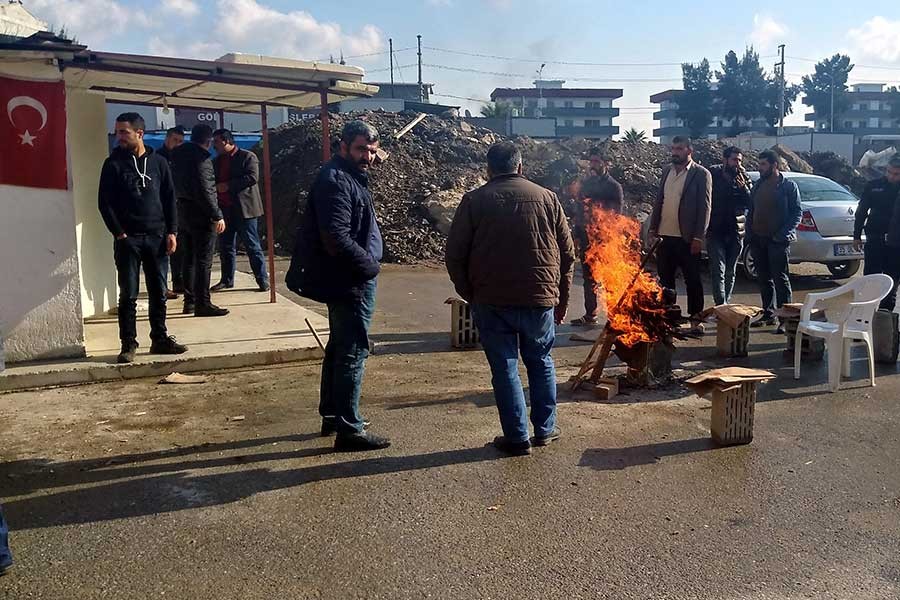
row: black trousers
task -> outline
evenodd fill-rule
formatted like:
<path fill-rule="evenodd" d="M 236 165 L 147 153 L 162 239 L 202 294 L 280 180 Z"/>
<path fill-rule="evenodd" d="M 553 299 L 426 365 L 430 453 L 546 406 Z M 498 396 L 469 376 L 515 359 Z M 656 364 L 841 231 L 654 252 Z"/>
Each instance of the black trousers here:
<path fill-rule="evenodd" d="M 210 294 L 210 289 L 211 272 L 217 236 L 214 223 L 210 223 L 200 227 L 190 225 L 178 233 L 178 244 L 182 249 L 182 279 L 184 286 L 184 305 L 205 306 L 211 305 Z"/>
<path fill-rule="evenodd" d="M 896 305 L 897 292 L 900 281 L 900 248 L 889 247 L 885 242 L 884 236 L 871 236 L 867 235 L 865 247 L 864 275 L 883 273 L 889 275 L 894 281 L 894 286 L 891 291 L 882 301 L 879 308 L 893 312 Z"/>
<path fill-rule="evenodd" d="M 704 303 L 704 295 L 701 276 L 701 266 L 700 255 L 693 255 L 690 251 L 690 244 L 679 237 L 664 236 L 660 244 L 657 253 L 657 268 L 661 286 L 676 291 L 676 276 L 679 269 L 684 277 L 688 299 L 688 313 L 692 316 L 697 315 L 703 311 Z"/>
<path fill-rule="evenodd" d="M 123 344 L 136 342 L 136 303 L 139 292 L 139 282 L 141 267 L 143 267 L 149 302 L 149 321 L 151 329 L 150 340 L 161 340 L 167 337 L 166 321 L 165 272 L 165 263 L 168 259 L 166 252 L 165 237 L 161 234 L 149 235 L 135 234 L 114 242 L 114 256 L 118 277 L 119 292 L 118 309 L 118 318 L 120 338 Z"/>

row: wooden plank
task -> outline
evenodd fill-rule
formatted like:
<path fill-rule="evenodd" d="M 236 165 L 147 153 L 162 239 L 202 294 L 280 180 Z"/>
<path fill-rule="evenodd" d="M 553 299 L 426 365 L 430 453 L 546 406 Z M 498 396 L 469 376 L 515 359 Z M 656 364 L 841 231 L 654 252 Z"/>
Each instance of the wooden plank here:
<path fill-rule="evenodd" d="M 427 116 L 426 113 L 420 113 L 415 119 L 398 132 L 398 133 L 394 135 L 395 139 L 399 139 L 407 133 Z"/>

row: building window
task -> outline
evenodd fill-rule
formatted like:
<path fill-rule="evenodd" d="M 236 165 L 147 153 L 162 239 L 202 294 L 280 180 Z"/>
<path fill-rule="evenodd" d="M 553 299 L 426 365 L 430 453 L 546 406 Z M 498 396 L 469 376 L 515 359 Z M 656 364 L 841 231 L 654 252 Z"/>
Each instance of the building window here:
<path fill-rule="evenodd" d="M 859 109 L 857 109 L 861 111 L 865 111 L 869 110 L 869 106 L 868 103 L 859 103 Z"/>
<path fill-rule="evenodd" d="M 585 127 L 588 128 L 600 128 L 602 125 L 600 120 L 592 120 L 589 119 L 585 120 Z"/>
<path fill-rule="evenodd" d="M 845 129 L 848 129 L 853 128 L 853 122 L 851 121 L 845 121 L 844 126 Z"/>
<path fill-rule="evenodd" d="M 574 125 L 574 121 L 571 119 L 567 119 L 563 122 L 565 123 L 565 127 L 573 127 Z"/>
<path fill-rule="evenodd" d="M 879 101 L 874 101 L 871 103 L 871 107 L 870 107 L 872 111 L 877 111 L 881 110 L 881 107 Z"/>
<path fill-rule="evenodd" d="M 546 107 L 549 108 L 555 108 L 555 102 L 552 100 L 547 100 L 546 103 Z"/>
<path fill-rule="evenodd" d="M 573 105 L 573 101 L 564 101 L 564 107 L 567 108 L 573 108 L 574 104 Z"/>

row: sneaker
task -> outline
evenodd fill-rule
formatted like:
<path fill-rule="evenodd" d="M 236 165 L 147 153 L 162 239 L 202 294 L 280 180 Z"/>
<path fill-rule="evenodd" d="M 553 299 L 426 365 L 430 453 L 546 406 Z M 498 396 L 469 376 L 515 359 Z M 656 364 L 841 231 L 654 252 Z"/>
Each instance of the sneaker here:
<path fill-rule="evenodd" d="M 262 292 L 266 292 L 270 291 L 270 287 L 268 282 L 266 281 L 260 281 L 262 282 L 258 282 L 258 287 L 257 291 Z"/>
<path fill-rule="evenodd" d="M 773 317 L 763 317 L 756 321 L 751 323 L 751 327 L 757 328 L 764 327 L 772 326 L 776 324 L 776 319 Z"/>
<path fill-rule="evenodd" d="M 210 287 L 210 292 L 217 292 L 226 289 L 232 289 L 234 286 L 234 284 L 228 284 L 221 281 Z"/>
<path fill-rule="evenodd" d="M 183 307 L 182 314 L 194 314 L 195 310 L 195 305 L 192 303 L 185 303 Z"/>
<path fill-rule="evenodd" d="M 320 436 L 323 437 L 329 437 L 335 435 L 337 432 L 336 423 L 333 418 L 323 418 L 321 427 Z M 363 420 L 363 428 L 364 430 L 368 429 L 371 423 L 367 420 Z"/>
<path fill-rule="evenodd" d="M 230 311 L 226 308 L 222 308 L 212 304 L 207 305 L 201 305 L 196 307 L 194 314 L 197 317 L 215 317 L 228 315 Z"/>
<path fill-rule="evenodd" d="M 122 364 L 130 363 L 134 361 L 136 351 L 139 346 L 137 342 L 132 342 L 130 343 L 123 343 L 121 350 L 117 358 L 117 363 Z"/>
<path fill-rule="evenodd" d="M 151 345 L 150 352 L 152 354 L 168 354 L 172 355 L 185 353 L 188 349 L 186 346 L 177 342 L 174 336 L 169 336 L 161 340 L 154 340 Z"/>
<path fill-rule="evenodd" d="M 165 292 L 166 299 L 169 300 L 174 300 L 178 298 L 179 297 L 177 293 L 171 290 L 167 289 Z"/>
<path fill-rule="evenodd" d="M 552 442 L 558 440 L 561 436 L 561 431 L 558 427 L 554 427 L 554 429 L 548 434 L 544 436 L 535 436 L 532 440 L 532 446 L 547 446 Z"/>
<path fill-rule="evenodd" d="M 596 325 L 598 321 L 596 317 L 592 317 L 586 314 L 585 316 L 570 320 L 570 324 L 574 326 L 591 326 Z"/>
<path fill-rule="evenodd" d="M 502 452 L 515 456 L 531 455 L 531 444 L 529 440 L 525 440 L 520 442 L 511 442 L 506 439 L 505 436 L 497 436 L 493 441 L 493 446 Z"/>
<path fill-rule="evenodd" d="M 9 561 L 8 563 L 0 565 L 0 577 L 4 576 L 13 566 L 13 562 Z"/>
<path fill-rule="evenodd" d="M 779 318 L 777 327 L 775 331 L 776 334 L 784 334 L 786 333 L 784 323 Z"/>
<path fill-rule="evenodd" d="M 389 439 L 371 433 L 366 431 L 359 433 L 347 435 L 342 434 L 337 436 L 335 440 L 334 447 L 335 451 L 345 451 L 349 452 L 377 450 L 389 447 L 391 443 Z"/>

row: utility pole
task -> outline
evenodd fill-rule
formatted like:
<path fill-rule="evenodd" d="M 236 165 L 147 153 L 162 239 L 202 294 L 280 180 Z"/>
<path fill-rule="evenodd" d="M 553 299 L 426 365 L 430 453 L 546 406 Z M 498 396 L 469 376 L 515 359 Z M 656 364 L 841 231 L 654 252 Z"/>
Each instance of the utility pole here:
<path fill-rule="evenodd" d="M 394 98 L 394 76 L 393 53 L 393 49 L 392 38 L 389 38 L 389 44 L 390 66 L 390 74 L 391 94 L 391 98 Z"/>
<path fill-rule="evenodd" d="M 418 55 L 418 75 L 419 97 L 419 102 L 424 102 L 425 98 L 422 75 L 422 35 L 417 35 Z"/>
<path fill-rule="evenodd" d="M 780 61 L 777 65 L 779 78 L 780 89 L 779 106 L 779 118 L 778 135 L 783 137 L 784 133 L 785 97 L 785 45 L 782 44 L 778 46 L 780 54 Z"/>
<path fill-rule="evenodd" d="M 834 73 L 833 68 L 830 75 L 831 84 L 830 105 L 830 133 L 834 133 L 834 88 L 835 84 L 834 79 Z"/>

